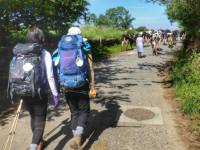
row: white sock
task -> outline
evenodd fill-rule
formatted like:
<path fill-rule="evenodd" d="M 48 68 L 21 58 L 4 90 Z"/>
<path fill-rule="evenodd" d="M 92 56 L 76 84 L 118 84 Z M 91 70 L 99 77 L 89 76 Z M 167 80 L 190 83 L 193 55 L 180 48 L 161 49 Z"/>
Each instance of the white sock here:
<path fill-rule="evenodd" d="M 84 128 L 80 126 L 77 126 L 76 130 L 75 131 L 74 135 L 82 135 L 83 134 Z"/>
<path fill-rule="evenodd" d="M 73 135 L 75 135 L 76 130 L 72 130 Z"/>
<path fill-rule="evenodd" d="M 31 144 L 30 146 L 30 150 L 37 150 L 38 146 L 37 144 Z"/>

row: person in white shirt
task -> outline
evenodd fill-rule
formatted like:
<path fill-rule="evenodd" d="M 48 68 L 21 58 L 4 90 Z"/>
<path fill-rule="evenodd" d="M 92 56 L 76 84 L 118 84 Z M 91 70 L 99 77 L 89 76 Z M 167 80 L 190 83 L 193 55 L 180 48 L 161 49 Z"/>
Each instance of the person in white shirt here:
<path fill-rule="evenodd" d="M 46 94 L 42 95 L 42 100 L 37 97 L 27 97 L 23 99 L 25 106 L 29 113 L 31 118 L 31 127 L 33 135 L 32 137 L 32 141 L 30 146 L 30 150 L 42 150 L 43 144 L 43 135 L 45 126 L 47 110 L 48 94 L 47 92 Z M 57 107 L 59 103 L 59 98 L 54 78 L 52 61 L 51 56 L 51 55 L 47 50 L 43 49 L 42 52 L 41 58 L 46 72 L 46 79 L 48 80 L 47 87 L 50 87 L 51 92 L 53 96 L 53 103 L 54 107 Z M 44 42 L 44 35 L 42 31 L 34 25 L 30 27 L 26 37 L 26 42 L 29 43 L 35 43 L 39 44 L 42 49 L 42 46 Z"/>
<path fill-rule="evenodd" d="M 138 54 L 138 58 L 142 58 L 146 57 L 144 54 L 144 40 L 142 36 L 142 32 L 141 34 L 140 32 L 136 40 L 136 45 Z"/>

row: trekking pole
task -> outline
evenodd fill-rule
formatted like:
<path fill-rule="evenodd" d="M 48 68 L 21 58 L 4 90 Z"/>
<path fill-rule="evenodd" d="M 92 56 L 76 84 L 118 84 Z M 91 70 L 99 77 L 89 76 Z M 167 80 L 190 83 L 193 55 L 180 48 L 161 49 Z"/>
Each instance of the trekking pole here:
<path fill-rule="evenodd" d="M 19 119 L 19 116 L 20 114 L 23 101 L 22 99 L 21 99 L 18 111 L 17 110 L 17 114 L 16 118 L 17 118 L 15 123 L 12 136 L 9 148 L 9 150 L 11 150 L 11 148 L 15 134 L 16 128 L 17 128 L 17 124 Z"/>
<path fill-rule="evenodd" d="M 23 101 L 21 98 L 20 103 L 15 116 L 11 127 L 9 133 L 6 143 L 5 148 L 4 146 L 4 150 L 10 150 L 11 150 L 11 148 L 14 137 L 17 126 L 17 124 L 19 117 Z M 9 144 L 9 148 L 8 146 L 8 144 Z M 8 147 L 8 148 L 8 149 L 6 148 Z M 9 143 L 10 142 L 10 145 Z"/>

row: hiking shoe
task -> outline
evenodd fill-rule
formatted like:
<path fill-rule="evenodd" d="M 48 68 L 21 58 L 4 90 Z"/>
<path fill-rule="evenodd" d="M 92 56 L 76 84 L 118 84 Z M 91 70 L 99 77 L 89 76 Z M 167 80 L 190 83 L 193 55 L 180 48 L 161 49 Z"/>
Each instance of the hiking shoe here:
<path fill-rule="evenodd" d="M 146 56 L 147 55 L 142 55 L 141 58 L 145 58 Z"/>
<path fill-rule="evenodd" d="M 81 136 L 80 135 L 76 135 L 71 139 L 70 144 L 70 148 L 74 149 L 75 150 L 82 150 L 81 145 Z"/>

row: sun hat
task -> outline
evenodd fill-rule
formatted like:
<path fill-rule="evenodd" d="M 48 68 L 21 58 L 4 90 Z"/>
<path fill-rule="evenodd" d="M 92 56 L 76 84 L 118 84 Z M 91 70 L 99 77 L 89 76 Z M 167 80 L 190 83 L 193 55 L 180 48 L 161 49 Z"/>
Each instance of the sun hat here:
<path fill-rule="evenodd" d="M 81 34 L 81 32 L 80 28 L 76 27 L 70 27 L 68 31 L 68 35 L 74 35 Z"/>

